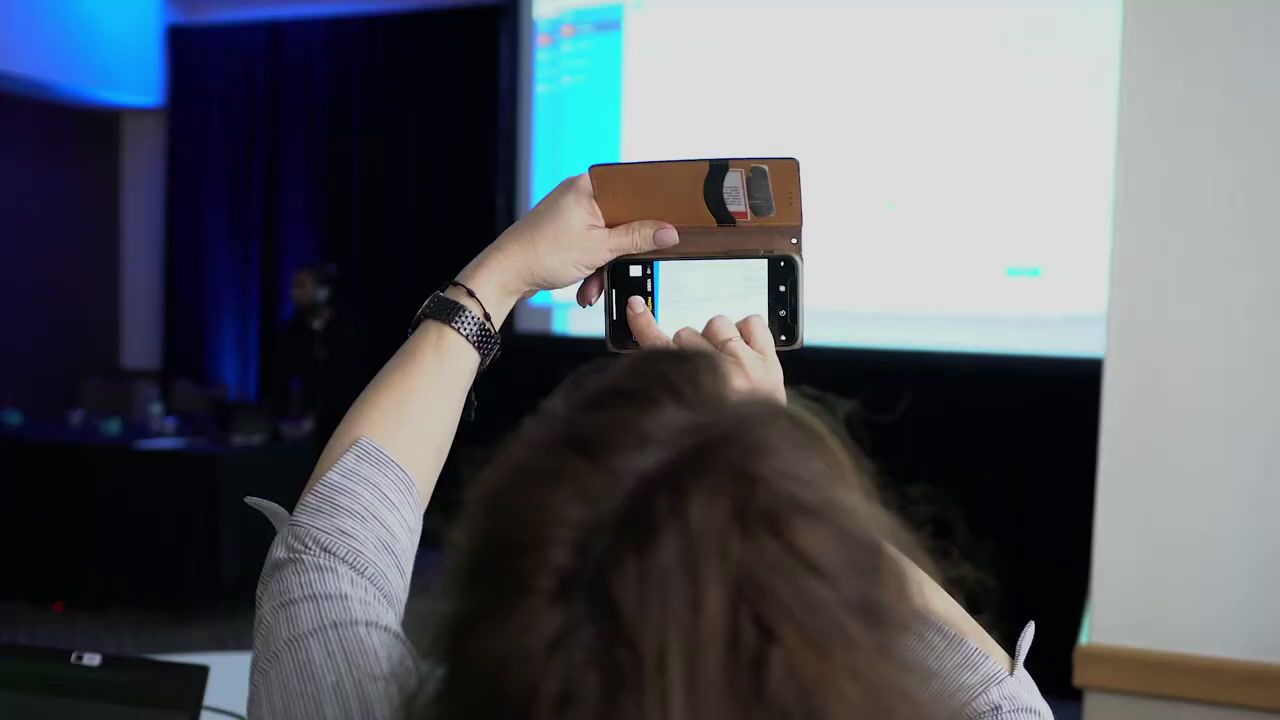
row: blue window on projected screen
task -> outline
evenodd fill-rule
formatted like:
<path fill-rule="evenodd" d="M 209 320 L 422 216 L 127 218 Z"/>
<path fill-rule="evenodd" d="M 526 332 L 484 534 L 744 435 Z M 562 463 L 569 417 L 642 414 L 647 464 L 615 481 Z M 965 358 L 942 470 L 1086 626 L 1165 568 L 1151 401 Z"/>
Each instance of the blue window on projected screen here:
<path fill-rule="evenodd" d="M 533 26 L 532 51 L 530 205 L 535 204 L 566 177 L 584 172 L 594 163 L 617 162 L 620 158 L 623 48 L 622 43 L 623 7 L 620 3 L 600 6 L 569 9 L 550 17 L 536 19 Z"/>

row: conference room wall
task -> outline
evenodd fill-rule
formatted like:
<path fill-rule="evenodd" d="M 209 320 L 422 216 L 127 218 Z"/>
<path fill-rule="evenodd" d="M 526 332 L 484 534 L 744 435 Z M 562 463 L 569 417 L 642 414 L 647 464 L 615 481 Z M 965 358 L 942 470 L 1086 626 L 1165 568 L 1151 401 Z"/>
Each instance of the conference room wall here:
<path fill-rule="evenodd" d="M 126 108 L 154 108 L 164 105 L 165 85 L 165 63 L 164 30 L 166 18 L 165 0 L 0 0 L 0 86 L 16 87 L 26 92 L 101 107 Z"/>
<path fill-rule="evenodd" d="M 58 412 L 75 402 L 79 380 L 84 373 L 115 368 L 118 354 L 117 278 L 118 225 L 118 118 L 114 112 L 85 109 L 0 94 L 0 405 L 15 405 L 28 410 Z"/>
<path fill-rule="evenodd" d="M 1280 3 L 1263 0 L 1224 0 L 1213 3 L 1168 3 L 1163 0 L 1130 0 L 1126 5 L 1108 353 L 1104 372 L 1091 589 L 1092 643 L 1213 658 L 1230 658 L 1270 664 L 1273 676 L 1280 669 L 1280 571 L 1276 511 L 1280 506 L 1280 427 L 1276 424 L 1280 402 L 1280 336 L 1276 332 L 1280 295 L 1274 278 L 1280 262 L 1280 213 L 1276 200 L 1280 179 L 1280 89 L 1275 71 L 1280 65 Z M 1091 718 L 1172 717 L 1168 708 L 1155 701 L 1144 709 L 1092 701 Z M 1211 717 L 1203 707 L 1188 716 Z"/>

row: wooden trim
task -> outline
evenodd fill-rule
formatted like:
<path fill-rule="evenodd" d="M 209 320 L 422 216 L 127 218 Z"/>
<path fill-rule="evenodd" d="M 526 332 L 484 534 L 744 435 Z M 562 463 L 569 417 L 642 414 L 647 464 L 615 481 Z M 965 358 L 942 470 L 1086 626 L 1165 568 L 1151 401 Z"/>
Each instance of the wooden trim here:
<path fill-rule="evenodd" d="M 1147 650 L 1091 643 L 1076 646 L 1073 656 L 1073 685 L 1082 690 L 1100 690 L 1280 712 L 1280 664 Z"/>

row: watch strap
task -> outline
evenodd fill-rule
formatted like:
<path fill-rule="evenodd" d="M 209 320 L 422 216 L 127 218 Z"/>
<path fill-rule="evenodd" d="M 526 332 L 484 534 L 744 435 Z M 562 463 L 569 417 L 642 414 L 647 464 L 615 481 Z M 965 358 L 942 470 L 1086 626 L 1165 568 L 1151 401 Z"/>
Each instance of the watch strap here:
<path fill-rule="evenodd" d="M 480 315 L 461 303 L 437 291 L 428 298 L 416 315 L 409 330 L 410 336 L 426 320 L 436 321 L 449 326 L 470 342 L 477 351 L 480 357 L 479 372 L 483 372 L 491 362 L 500 355 L 501 345 L 501 338 Z"/>

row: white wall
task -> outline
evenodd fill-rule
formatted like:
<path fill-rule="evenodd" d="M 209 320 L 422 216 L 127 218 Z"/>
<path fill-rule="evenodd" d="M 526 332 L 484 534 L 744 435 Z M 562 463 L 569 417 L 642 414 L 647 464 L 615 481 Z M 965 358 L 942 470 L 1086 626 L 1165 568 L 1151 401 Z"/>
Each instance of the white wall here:
<path fill-rule="evenodd" d="M 158 107 L 164 104 L 166 78 L 165 51 L 165 0 L 0 0 L 0 73 L 27 85 L 23 89 L 77 102 L 112 107 Z"/>
<path fill-rule="evenodd" d="M 1104 377 L 1091 591 L 1093 642 L 1280 663 L 1280 3 L 1273 0 L 1128 0 L 1126 5 L 1108 349 Z"/>
<path fill-rule="evenodd" d="M 165 216 L 167 148 L 167 114 L 161 111 L 132 111 L 120 113 L 119 176 L 119 363 L 122 368 L 130 370 L 160 370 L 163 366 L 165 255 Z"/>

